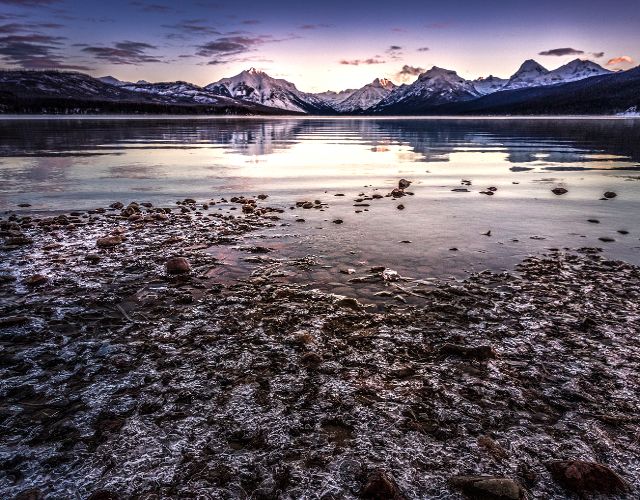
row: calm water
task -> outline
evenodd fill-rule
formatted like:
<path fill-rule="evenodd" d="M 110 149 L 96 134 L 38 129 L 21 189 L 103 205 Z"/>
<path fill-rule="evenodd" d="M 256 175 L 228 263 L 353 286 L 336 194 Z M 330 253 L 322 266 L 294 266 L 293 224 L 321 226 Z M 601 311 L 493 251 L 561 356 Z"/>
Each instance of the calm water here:
<path fill-rule="evenodd" d="M 640 120 L 628 119 L 576 120 L 440 119 L 4 119 L 0 121 L 0 210 L 17 210 L 17 203 L 30 203 L 35 211 L 96 208 L 117 201 L 150 201 L 156 204 L 170 204 L 186 196 L 202 200 L 224 196 L 269 194 L 269 204 L 288 208 L 294 201 L 319 199 L 330 204 L 328 210 L 287 210 L 280 225 L 258 236 L 285 256 L 315 254 L 324 266 L 294 279 L 317 279 L 339 290 L 348 277 L 338 274 L 337 268 L 386 265 L 412 277 L 460 276 L 472 270 L 510 268 L 524 256 L 555 247 L 601 246 L 610 255 L 640 264 Z M 355 213 L 354 201 L 360 193 L 388 193 L 402 177 L 412 180 L 414 195 L 395 202 L 389 198 L 371 201 L 367 212 Z M 472 181 L 469 193 L 451 191 L 464 179 Z M 556 186 L 567 187 L 569 193 L 558 197 L 549 191 Z M 619 197 L 609 201 L 599 200 L 605 191 L 616 191 Z M 499 188 L 494 196 L 478 194 L 490 185 Z M 617 241 L 603 244 L 598 237 L 612 237 Z M 345 221 L 339 226 L 330 222 L 337 217 Z M 591 218 L 600 219 L 600 225 L 586 222 Z M 231 258 L 229 268 L 240 265 Z M 307 223 L 294 222 L 301 215 Z"/>

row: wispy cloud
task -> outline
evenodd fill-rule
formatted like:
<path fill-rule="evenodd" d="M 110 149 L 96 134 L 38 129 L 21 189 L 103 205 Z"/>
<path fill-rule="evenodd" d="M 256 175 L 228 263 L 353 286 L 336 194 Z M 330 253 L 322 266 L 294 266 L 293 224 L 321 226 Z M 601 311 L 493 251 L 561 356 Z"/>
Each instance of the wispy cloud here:
<path fill-rule="evenodd" d="M 129 4 L 136 7 L 143 11 L 153 13 L 162 13 L 171 12 L 174 10 L 172 7 L 165 4 L 154 3 L 150 3 L 142 1 L 137 0 L 133 0 Z"/>
<path fill-rule="evenodd" d="M 182 39 L 190 37 L 202 36 L 221 35 L 221 33 L 215 27 L 210 25 L 205 19 L 189 19 L 180 21 L 174 24 L 166 25 L 162 25 L 163 28 L 167 28 L 173 32 L 166 36 L 169 38 L 175 38 Z"/>
<path fill-rule="evenodd" d="M 303 30 L 313 30 L 326 28 L 330 28 L 332 26 L 329 24 L 320 23 L 316 24 L 305 24 L 298 26 L 298 29 Z"/>
<path fill-rule="evenodd" d="M 591 55 L 595 58 L 599 58 L 603 57 L 605 53 L 603 52 L 592 52 Z"/>
<path fill-rule="evenodd" d="M 353 65 L 351 66 L 368 65 L 383 64 L 387 61 L 381 59 L 375 58 L 369 58 L 367 59 L 358 59 L 348 60 L 344 59 L 339 61 L 340 65 Z"/>
<path fill-rule="evenodd" d="M 419 52 L 425 52 L 430 50 L 430 48 L 428 47 L 420 47 L 416 50 Z"/>
<path fill-rule="evenodd" d="M 546 56 L 558 56 L 575 55 L 579 55 L 584 54 L 584 51 L 572 48 L 566 47 L 564 48 L 560 48 L 552 49 L 540 52 L 539 51 L 539 55 Z"/>
<path fill-rule="evenodd" d="M 0 4 L 11 5 L 25 7 L 39 7 L 51 5 L 59 2 L 59 0 L 0 0 Z"/>
<path fill-rule="evenodd" d="M 83 48 L 82 52 L 89 54 L 99 60 L 105 61 L 111 64 L 124 65 L 138 65 L 146 63 L 164 62 L 160 57 L 150 54 L 146 51 L 158 49 L 157 47 L 148 43 L 125 40 L 117 43 L 110 47 L 98 46 L 91 46 Z"/>
<path fill-rule="evenodd" d="M 631 56 L 623 55 L 625 56 L 620 56 L 609 59 L 607 63 L 605 64 L 608 66 L 614 66 L 620 64 L 633 64 L 634 62 L 633 58 Z"/>
<path fill-rule="evenodd" d="M 396 78 L 400 81 L 405 82 L 412 78 L 410 77 L 416 76 L 424 72 L 425 70 L 424 68 L 415 66 L 408 65 L 404 65 L 400 71 L 396 73 Z"/>
<path fill-rule="evenodd" d="M 63 37 L 35 33 L 29 34 L 11 35 L 0 37 L 0 57 L 7 63 L 27 69 L 63 69 L 84 70 L 91 69 L 85 66 L 72 64 L 67 64 L 62 56 L 59 52 L 63 45 Z"/>

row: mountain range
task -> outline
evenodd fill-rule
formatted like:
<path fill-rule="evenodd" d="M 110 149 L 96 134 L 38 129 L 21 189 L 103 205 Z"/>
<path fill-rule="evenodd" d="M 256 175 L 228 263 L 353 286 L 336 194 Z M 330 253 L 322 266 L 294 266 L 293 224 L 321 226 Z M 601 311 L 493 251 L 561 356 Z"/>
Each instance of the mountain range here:
<path fill-rule="evenodd" d="M 0 72 L 0 113 L 146 113 L 209 114 L 297 114 L 320 115 L 355 114 L 377 115 L 492 114 L 601 114 L 632 113 L 640 109 L 640 67 L 623 72 L 612 72 L 591 61 L 576 59 L 554 70 L 548 70 L 535 61 L 527 59 L 508 80 L 493 76 L 474 80 L 464 79 L 452 70 L 434 67 L 420 74 L 414 82 L 397 86 L 388 79 L 378 78 L 361 88 L 319 93 L 305 93 L 289 81 L 272 77 L 252 67 L 232 77 L 219 80 L 203 87 L 183 81 L 152 83 L 141 80 L 134 83 L 119 80 L 111 76 L 96 78 L 80 73 L 48 71 L 38 72 L 21 70 Z"/>

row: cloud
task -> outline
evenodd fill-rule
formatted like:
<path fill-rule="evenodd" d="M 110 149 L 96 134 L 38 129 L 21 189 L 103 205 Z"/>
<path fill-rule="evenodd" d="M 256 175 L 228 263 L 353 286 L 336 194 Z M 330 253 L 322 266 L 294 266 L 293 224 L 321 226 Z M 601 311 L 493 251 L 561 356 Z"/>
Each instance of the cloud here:
<path fill-rule="evenodd" d="M 402 50 L 402 47 L 397 45 L 392 45 L 386 50 L 391 51 L 397 51 Z"/>
<path fill-rule="evenodd" d="M 62 28 L 63 25 L 55 23 L 9 23 L 7 24 L 0 25 L 0 34 L 14 34 L 19 33 L 32 32 L 39 29 L 53 29 Z"/>
<path fill-rule="evenodd" d="M 249 19 L 242 21 L 242 24 L 245 25 L 256 25 L 261 23 L 261 21 L 256 19 Z"/>
<path fill-rule="evenodd" d="M 396 78 L 401 81 L 405 81 L 409 80 L 412 76 L 416 76 L 424 72 L 426 70 L 421 67 L 417 67 L 409 65 L 404 65 L 400 71 L 396 74 Z"/>
<path fill-rule="evenodd" d="M 599 58 L 603 57 L 605 53 L 603 52 L 592 52 L 591 55 L 595 58 Z"/>
<path fill-rule="evenodd" d="M 366 65 L 383 64 L 387 61 L 376 58 L 370 58 L 366 59 L 343 60 L 339 61 L 341 65 L 354 65 L 352 66 Z"/>
<path fill-rule="evenodd" d="M 391 59 L 396 60 L 401 59 L 402 53 L 402 47 L 398 45 L 391 45 L 385 52 L 390 58 Z"/>
<path fill-rule="evenodd" d="M 130 5 L 137 7 L 143 11 L 148 12 L 163 13 L 173 11 L 171 7 L 163 4 L 149 3 L 137 0 L 130 1 Z"/>
<path fill-rule="evenodd" d="M 196 55 L 207 57 L 216 56 L 227 56 L 239 54 L 254 50 L 259 46 L 269 41 L 270 36 L 257 36 L 240 35 L 236 36 L 225 36 L 199 46 Z"/>
<path fill-rule="evenodd" d="M 558 56 L 575 55 L 579 55 L 584 54 L 584 51 L 567 47 L 568 48 L 558 48 L 539 52 L 539 55 L 546 56 Z"/>
<path fill-rule="evenodd" d="M 619 64 L 633 64 L 634 62 L 633 58 L 625 55 L 626 56 L 619 56 L 611 59 L 605 64 L 608 66 L 613 66 Z"/>
<path fill-rule="evenodd" d="M 430 50 L 429 47 L 421 47 L 416 50 L 420 52 L 425 52 Z"/>
<path fill-rule="evenodd" d="M 395 27 L 391 29 L 392 32 L 399 33 L 405 33 L 408 31 L 404 28 L 399 27 Z"/>
<path fill-rule="evenodd" d="M 145 63 L 164 62 L 158 57 L 147 53 L 147 50 L 154 50 L 158 47 L 142 42 L 138 42 L 125 40 L 117 43 L 113 47 L 93 46 L 85 47 L 81 51 L 92 55 L 97 59 L 105 61 L 111 64 L 124 65 L 139 65 Z"/>
<path fill-rule="evenodd" d="M 39 7 L 51 5 L 58 2 L 60 0 L 0 0 L 0 4 L 11 5 L 15 6 L 28 7 Z"/>
<path fill-rule="evenodd" d="M 35 33 L 29 34 L 11 35 L 0 37 L 0 57 L 9 64 L 18 66 L 27 69 L 63 69 L 84 70 L 91 69 L 85 66 L 66 64 L 58 51 L 61 50 L 63 37 Z"/>
<path fill-rule="evenodd" d="M 212 26 L 208 25 L 206 20 L 202 19 L 191 19 L 187 20 L 184 20 L 172 25 L 162 25 L 162 27 L 175 31 L 166 36 L 169 38 L 186 38 L 190 36 L 220 35 L 221 34 L 217 29 Z"/>
<path fill-rule="evenodd" d="M 331 26 L 330 24 L 326 24 L 320 23 L 318 24 L 305 24 L 298 26 L 298 29 L 303 30 L 313 30 L 325 28 L 330 28 Z"/>

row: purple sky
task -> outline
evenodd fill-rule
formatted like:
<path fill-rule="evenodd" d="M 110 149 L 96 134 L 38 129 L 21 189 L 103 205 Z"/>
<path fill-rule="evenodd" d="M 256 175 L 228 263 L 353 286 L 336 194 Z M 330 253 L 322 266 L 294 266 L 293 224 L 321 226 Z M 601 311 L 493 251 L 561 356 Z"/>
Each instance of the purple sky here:
<path fill-rule="evenodd" d="M 389 78 L 397 83 L 413 81 L 419 72 L 434 65 L 454 69 L 465 78 L 492 75 L 509 77 L 524 59 L 534 58 L 550 70 L 577 57 L 591 59 L 611 69 L 629 69 L 640 61 L 640 0 L 557 0 L 409 1 L 393 3 L 387 0 L 302 2 L 245 0 L 241 2 L 138 0 L 85 1 L 73 0 L 0 0 L 0 66 L 7 68 L 43 68 L 76 69 L 98 76 L 110 74 L 121 79 L 159 81 L 184 80 L 203 85 L 253 66 L 292 81 L 304 91 L 336 90 L 361 86 L 379 76 Z"/>

